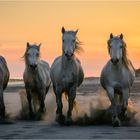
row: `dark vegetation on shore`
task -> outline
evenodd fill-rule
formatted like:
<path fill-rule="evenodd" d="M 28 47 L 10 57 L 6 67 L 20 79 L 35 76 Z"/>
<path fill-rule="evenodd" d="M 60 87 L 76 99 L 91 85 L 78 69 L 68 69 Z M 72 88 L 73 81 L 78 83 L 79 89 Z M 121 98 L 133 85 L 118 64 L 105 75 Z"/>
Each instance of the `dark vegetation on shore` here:
<path fill-rule="evenodd" d="M 136 76 L 139 77 L 140 75 L 140 68 L 135 70 L 136 72 Z"/>

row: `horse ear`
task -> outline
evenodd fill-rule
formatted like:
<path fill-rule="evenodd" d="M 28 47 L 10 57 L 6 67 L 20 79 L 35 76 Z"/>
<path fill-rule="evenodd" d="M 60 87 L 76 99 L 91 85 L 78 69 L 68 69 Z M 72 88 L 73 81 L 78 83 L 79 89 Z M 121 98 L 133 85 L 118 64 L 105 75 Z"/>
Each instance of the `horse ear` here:
<path fill-rule="evenodd" d="M 75 36 L 79 30 L 78 28 L 75 32 Z"/>
<path fill-rule="evenodd" d="M 111 40 L 113 38 L 113 34 L 111 32 L 110 37 Z"/>
<path fill-rule="evenodd" d="M 38 46 L 39 51 L 42 44 L 40 43 Z"/>
<path fill-rule="evenodd" d="M 31 46 L 30 45 L 28 41 L 27 43 L 27 47 Z"/>
<path fill-rule="evenodd" d="M 38 46 L 40 47 L 42 45 L 41 42 Z"/>
<path fill-rule="evenodd" d="M 64 33 L 65 33 L 65 28 L 63 26 L 61 32 Z"/>
<path fill-rule="evenodd" d="M 123 39 L 123 34 L 121 32 L 120 39 Z"/>

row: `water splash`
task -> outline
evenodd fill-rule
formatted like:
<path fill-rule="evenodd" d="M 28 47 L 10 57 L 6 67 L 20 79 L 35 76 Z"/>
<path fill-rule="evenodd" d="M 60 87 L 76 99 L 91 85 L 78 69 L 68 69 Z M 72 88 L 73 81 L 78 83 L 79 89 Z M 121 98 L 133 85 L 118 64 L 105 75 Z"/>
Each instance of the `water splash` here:
<path fill-rule="evenodd" d="M 107 97 L 105 92 L 103 89 L 99 89 L 96 93 L 86 94 L 88 95 L 82 95 L 78 94 L 77 97 L 77 105 L 78 111 L 77 113 L 74 109 L 73 112 L 73 116 L 74 124 L 77 125 L 105 125 L 103 124 L 111 125 L 111 115 L 110 102 Z M 55 96 L 52 90 L 52 88 L 48 94 L 47 94 L 45 102 L 46 104 L 46 112 L 38 119 L 40 120 L 44 120 L 46 123 L 51 124 L 55 122 L 55 118 L 56 104 Z M 139 117 L 140 119 L 140 114 L 135 112 L 140 112 L 140 109 L 138 108 L 134 108 L 134 106 L 131 100 L 129 100 L 128 104 L 127 117 L 124 119 L 122 124 L 125 125 L 139 124 L 140 122 Z M 29 119 L 28 103 L 27 101 L 26 92 L 23 90 L 19 92 L 19 93 L 21 101 L 21 105 L 22 107 L 20 112 L 18 116 L 21 119 Z M 63 104 L 64 108 L 63 109 L 64 115 L 66 115 L 68 106 L 67 101 L 65 97 L 63 97 Z"/>

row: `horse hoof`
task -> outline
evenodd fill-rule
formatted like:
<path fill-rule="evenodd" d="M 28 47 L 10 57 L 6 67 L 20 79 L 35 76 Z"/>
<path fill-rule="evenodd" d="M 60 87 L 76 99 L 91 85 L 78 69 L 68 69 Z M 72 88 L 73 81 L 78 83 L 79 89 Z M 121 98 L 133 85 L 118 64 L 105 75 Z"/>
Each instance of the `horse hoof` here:
<path fill-rule="evenodd" d="M 34 119 L 35 118 L 35 114 L 34 113 L 30 113 L 30 115 L 29 113 L 30 119 Z"/>
<path fill-rule="evenodd" d="M 127 117 L 127 112 L 126 111 L 122 111 L 120 114 L 120 118 L 123 119 Z"/>
<path fill-rule="evenodd" d="M 66 125 L 68 126 L 72 125 L 73 122 L 71 118 L 67 118 L 66 121 Z"/>
<path fill-rule="evenodd" d="M 0 119 L 0 124 L 14 124 L 14 121 L 5 119 Z"/>
<path fill-rule="evenodd" d="M 65 116 L 63 115 L 56 115 L 56 123 L 57 121 L 60 125 L 64 125 L 65 120 Z"/>
<path fill-rule="evenodd" d="M 117 118 L 115 118 L 112 123 L 113 125 L 113 127 L 117 127 L 121 126 L 121 123 L 119 119 Z"/>
<path fill-rule="evenodd" d="M 45 113 L 46 111 L 45 107 L 44 109 L 41 109 L 41 108 L 37 111 L 40 113 Z"/>
<path fill-rule="evenodd" d="M 5 112 L 6 111 L 2 111 L 1 113 L 0 111 L 0 118 L 4 119 L 6 117 Z"/>

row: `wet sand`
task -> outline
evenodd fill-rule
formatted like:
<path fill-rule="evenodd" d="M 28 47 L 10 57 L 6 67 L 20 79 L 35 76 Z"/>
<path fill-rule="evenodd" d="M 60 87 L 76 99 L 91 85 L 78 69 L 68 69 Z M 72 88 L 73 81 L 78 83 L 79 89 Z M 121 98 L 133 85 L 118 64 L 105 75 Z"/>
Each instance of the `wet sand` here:
<path fill-rule="evenodd" d="M 43 122 L 17 122 L 16 124 L 10 125 L 3 125 L 0 129 L 0 138 L 6 138 L 25 139 L 68 139 L 139 139 L 140 137 L 140 128 L 139 126 L 131 127 L 125 127 L 113 128 L 110 126 L 88 126 L 84 127 L 78 126 L 72 126 L 68 127 L 64 126 L 63 127 L 56 124 L 48 125 L 47 125 Z"/>
<path fill-rule="evenodd" d="M 1 125 L 0 130 L 0 138 L 17 138 L 39 139 L 43 138 L 56 139 L 82 139 L 95 138 L 99 139 L 103 138 L 108 139 L 117 139 L 121 138 L 130 139 L 136 139 L 140 138 L 140 127 L 139 123 L 133 123 L 133 122 L 129 125 L 124 125 L 117 128 L 113 128 L 110 123 L 103 124 L 97 125 L 93 125 L 89 124 L 89 122 L 85 125 L 80 125 L 79 122 L 74 124 L 71 126 L 59 126 L 55 121 L 55 113 L 56 107 L 55 98 L 52 87 L 46 97 L 46 106 L 47 112 L 43 119 L 39 121 L 23 120 L 15 119 L 19 114 L 22 108 L 19 94 L 19 90 L 24 89 L 23 81 L 18 82 L 10 82 L 4 94 L 4 97 L 6 106 L 6 110 L 9 115 L 12 120 L 13 118 L 13 124 L 9 124 Z M 90 117 L 92 113 L 98 115 L 93 110 L 97 108 L 107 108 L 109 105 L 109 101 L 104 92 L 100 86 L 99 82 L 99 78 L 87 78 L 83 83 L 78 89 L 76 101 L 77 99 L 78 116 L 76 110 L 73 111 L 73 119 L 75 120 L 80 117 L 84 116 L 85 114 Z M 139 121 L 140 111 L 139 106 L 140 92 L 139 94 L 140 88 L 140 78 L 137 78 L 132 88 L 130 98 L 133 103 L 134 108 L 136 108 L 137 114 L 136 116 Z M 64 114 L 66 114 L 67 104 L 65 98 L 63 101 L 66 107 L 64 107 Z M 103 95 L 99 96 L 103 91 Z M 91 117 L 96 117 L 94 115 Z"/>

